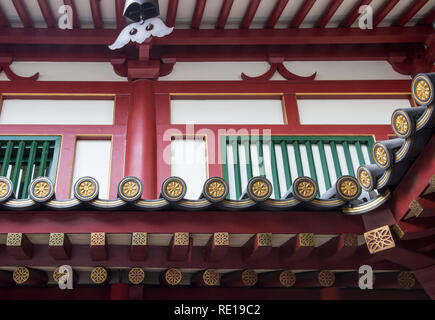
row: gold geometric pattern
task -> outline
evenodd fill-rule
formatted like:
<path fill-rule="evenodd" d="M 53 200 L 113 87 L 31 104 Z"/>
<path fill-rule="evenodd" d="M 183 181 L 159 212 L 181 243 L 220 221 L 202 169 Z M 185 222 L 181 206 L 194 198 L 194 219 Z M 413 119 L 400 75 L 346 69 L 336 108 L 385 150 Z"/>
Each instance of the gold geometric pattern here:
<path fill-rule="evenodd" d="M 13 273 L 13 279 L 16 284 L 23 284 L 29 280 L 30 274 L 29 269 L 25 267 L 19 267 L 15 269 Z"/>
<path fill-rule="evenodd" d="M 252 190 L 252 193 L 258 197 L 264 197 L 269 191 L 269 187 L 265 182 L 260 180 L 253 183 L 251 190 Z"/>
<path fill-rule="evenodd" d="M 258 233 L 257 236 L 257 242 L 258 246 L 271 246 L 272 244 L 272 233 Z"/>
<path fill-rule="evenodd" d="M 139 184 L 137 182 L 130 180 L 125 183 L 122 188 L 123 193 L 129 197 L 132 197 L 136 195 L 140 188 Z"/>
<path fill-rule="evenodd" d="M 69 275 L 67 274 L 69 273 L 67 269 L 65 269 L 63 273 L 60 273 L 59 270 L 60 267 L 56 267 L 52 274 L 53 278 L 56 283 L 59 283 L 60 278 L 65 275 Z M 65 285 L 67 281 L 68 280 L 65 280 Z"/>
<path fill-rule="evenodd" d="M 359 180 L 362 186 L 366 188 L 369 188 L 371 184 L 371 180 L 369 175 L 367 171 L 365 170 L 360 170 L 359 175 Z"/>
<path fill-rule="evenodd" d="M 218 233 L 214 233 L 214 244 L 217 246 L 228 246 L 229 244 L 229 236 L 228 232 L 216 232 Z"/>
<path fill-rule="evenodd" d="M 357 234 L 351 234 L 347 233 L 342 235 L 343 237 L 343 243 L 345 247 L 356 247 L 358 244 L 358 238 Z"/>
<path fill-rule="evenodd" d="M 90 245 L 93 246 L 104 246 L 105 244 L 106 237 L 104 232 L 94 232 L 96 233 L 91 233 L 91 238 Z"/>
<path fill-rule="evenodd" d="M 225 191 L 225 187 L 223 183 L 218 181 L 214 181 L 208 185 L 208 192 L 212 197 L 217 198 L 221 197 L 224 193 Z"/>
<path fill-rule="evenodd" d="M 364 233 L 365 240 L 369 251 L 372 254 L 386 250 L 395 247 L 395 243 L 389 227 L 388 225 L 381 227 Z"/>
<path fill-rule="evenodd" d="M 299 183 L 297 189 L 298 193 L 304 197 L 309 197 L 313 194 L 315 189 L 313 184 L 311 182 L 305 181 L 303 181 Z"/>
<path fill-rule="evenodd" d="M 132 237 L 132 245 L 139 245 L 143 246 L 147 245 L 147 233 L 145 232 L 133 232 Z"/>
<path fill-rule="evenodd" d="M 172 181 L 167 184 L 166 189 L 167 194 L 171 196 L 172 197 L 177 197 L 182 193 L 183 189 L 183 187 L 181 183 L 177 181 Z"/>
<path fill-rule="evenodd" d="M 245 286 L 253 286 L 257 283 L 258 279 L 258 273 L 253 270 L 244 270 L 242 273 L 242 281 Z"/>
<path fill-rule="evenodd" d="M 21 246 L 22 238 L 23 238 L 23 234 L 21 233 L 9 233 L 7 234 L 7 238 L 6 245 L 9 246 Z"/>
<path fill-rule="evenodd" d="M 96 284 L 101 284 L 105 282 L 106 282 L 108 275 L 107 270 L 103 267 L 94 267 L 91 272 L 90 277 L 92 282 Z"/>
<path fill-rule="evenodd" d="M 402 230 L 398 224 L 394 224 L 393 227 L 392 226 L 394 232 L 395 232 L 399 239 L 401 239 L 405 236 L 405 232 Z"/>
<path fill-rule="evenodd" d="M 300 233 L 299 235 L 298 233 L 299 239 L 299 245 L 302 246 L 314 246 L 315 244 L 315 237 L 314 233 Z"/>
<path fill-rule="evenodd" d="M 202 277 L 204 282 L 207 286 L 214 286 L 218 284 L 219 280 L 219 273 L 214 269 L 209 269 L 205 270 Z"/>
<path fill-rule="evenodd" d="M 286 271 L 282 271 L 280 274 L 279 280 L 282 286 L 287 287 L 291 287 L 295 284 L 296 280 L 296 277 L 294 273 L 290 270 L 284 270 Z"/>
<path fill-rule="evenodd" d="M 2 197 L 6 195 L 9 191 L 9 186 L 6 182 L 2 181 L 0 181 L 0 197 Z"/>
<path fill-rule="evenodd" d="M 46 197 L 49 194 L 50 190 L 50 184 L 45 181 L 39 181 L 39 182 L 35 184 L 33 188 L 33 192 L 37 197 L 42 198 Z"/>
<path fill-rule="evenodd" d="M 358 187 L 355 181 L 348 179 L 350 180 L 344 180 L 340 185 L 340 190 L 344 195 L 348 197 L 352 197 L 356 195 L 358 191 Z"/>
<path fill-rule="evenodd" d="M 131 283 L 137 285 L 137 284 L 141 284 L 144 281 L 145 277 L 145 273 L 143 269 L 141 268 L 136 267 L 131 269 L 130 270 L 128 274 L 128 278 Z"/>
<path fill-rule="evenodd" d="M 175 232 L 174 235 L 174 245 L 186 246 L 189 245 L 189 233 L 187 232 Z"/>
<path fill-rule="evenodd" d="M 410 289 L 414 287 L 416 283 L 416 281 L 415 277 L 412 272 L 406 271 L 401 271 L 397 276 L 398 286 L 404 289 Z"/>
<path fill-rule="evenodd" d="M 415 93 L 419 100 L 424 101 L 428 99 L 430 95 L 430 90 L 429 86 L 425 80 L 421 80 L 417 82 L 415 86 Z"/>
<path fill-rule="evenodd" d="M 88 197 L 93 194 L 96 188 L 95 184 L 91 181 L 90 180 L 86 180 L 82 182 L 81 182 L 78 187 L 78 193 L 83 197 Z"/>
<path fill-rule="evenodd" d="M 401 114 L 398 114 L 394 120 L 394 126 L 398 133 L 402 134 L 406 134 L 409 128 L 409 125 L 407 120 L 406 117 Z"/>
<path fill-rule="evenodd" d="M 170 285 L 176 285 L 180 283 L 182 279 L 182 275 L 181 271 L 175 268 L 171 268 L 165 272 L 165 278 L 166 282 Z"/>
<path fill-rule="evenodd" d="M 410 214 L 409 216 L 412 217 L 417 217 L 422 213 L 424 209 L 423 208 L 418 201 L 414 199 L 410 204 L 409 206 Z"/>
<path fill-rule="evenodd" d="M 435 175 L 434 175 L 430 178 L 429 183 L 429 185 L 424 192 L 423 195 L 427 195 L 433 193 L 435 193 Z"/>
<path fill-rule="evenodd" d="M 323 270 L 319 272 L 318 277 L 319 284 L 323 287 L 329 287 L 333 285 L 335 281 L 335 277 L 334 273 L 328 270 Z"/>
<path fill-rule="evenodd" d="M 49 240 L 49 246 L 63 246 L 64 242 L 64 237 L 65 237 L 64 233 L 50 233 Z"/>
<path fill-rule="evenodd" d="M 378 146 L 375 149 L 375 156 L 376 160 L 380 165 L 384 166 L 387 164 L 387 160 L 388 160 L 386 151 L 382 147 Z"/>

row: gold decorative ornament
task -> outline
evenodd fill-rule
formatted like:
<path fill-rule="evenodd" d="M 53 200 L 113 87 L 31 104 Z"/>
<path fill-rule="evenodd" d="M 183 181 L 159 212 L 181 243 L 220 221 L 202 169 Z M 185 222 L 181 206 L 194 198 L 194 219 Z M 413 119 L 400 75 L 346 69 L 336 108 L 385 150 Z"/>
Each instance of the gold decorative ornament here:
<path fill-rule="evenodd" d="M 37 183 L 36 183 L 33 189 L 34 194 L 38 197 L 40 198 L 44 198 L 45 197 L 49 194 L 50 190 L 50 185 L 45 181 L 41 181 Z"/>
<path fill-rule="evenodd" d="M 163 182 L 162 187 L 162 193 L 164 197 L 167 201 L 174 202 L 181 200 L 185 195 L 187 190 L 185 182 L 180 178 L 178 177 L 169 177 Z"/>
<path fill-rule="evenodd" d="M 31 199 L 37 202 L 44 202 L 48 200 L 53 196 L 54 192 L 54 186 L 51 180 L 45 177 L 40 177 L 35 179 L 34 179 L 29 186 L 29 194 Z"/>
<path fill-rule="evenodd" d="M 210 183 L 208 187 L 208 191 L 210 195 L 216 198 L 218 198 L 222 196 L 223 195 L 225 191 L 225 187 L 221 182 L 215 181 L 211 183 Z"/>
<path fill-rule="evenodd" d="M 7 236 L 6 245 L 9 246 L 21 246 L 22 239 L 23 235 L 22 233 L 8 233 Z"/>
<path fill-rule="evenodd" d="M 94 178 L 86 176 L 81 178 L 77 180 L 74 186 L 74 195 L 78 200 L 83 201 L 89 201 L 93 200 L 98 196 L 99 190 L 99 186 L 97 180 Z"/>
<path fill-rule="evenodd" d="M 182 278 L 182 274 L 181 271 L 175 268 L 171 268 L 165 272 L 165 281 L 170 285 L 177 285 L 181 282 Z"/>
<path fill-rule="evenodd" d="M 6 177 L 0 177 L 0 202 L 2 202 L 8 200 L 11 196 L 13 192 L 13 188 L 11 180 Z"/>
<path fill-rule="evenodd" d="M 401 271 L 397 276 L 398 286 L 404 289 L 410 289 L 414 287 L 416 283 L 416 281 L 415 277 L 412 272 L 406 271 Z"/>
<path fill-rule="evenodd" d="M 358 188 L 355 182 L 351 180 L 347 180 L 343 182 L 340 187 L 341 192 L 347 196 L 351 197 L 352 196 L 356 194 L 358 190 Z"/>
<path fill-rule="evenodd" d="M 125 177 L 119 182 L 118 187 L 118 196 L 123 200 L 128 202 L 132 202 L 138 200 L 141 196 L 142 195 L 143 187 L 141 180 L 136 177 L 130 176 L 126 177 Z"/>
<path fill-rule="evenodd" d="M 323 287 L 330 287 L 334 284 L 335 280 L 335 277 L 334 273 L 328 270 L 323 270 L 319 272 L 318 277 L 319 284 Z"/>
<path fill-rule="evenodd" d="M 419 80 L 415 85 L 415 93 L 419 100 L 424 101 L 425 101 L 429 98 L 430 94 L 430 88 L 428 84 L 425 80 Z"/>
<path fill-rule="evenodd" d="M 293 193 L 296 198 L 301 201 L 310 201 L 314 200 L 317 194 L 318 189 L 316 184 L 314 180 L 308 177 L 299 177 L 294 181 L 293 186 Z"/>
<path fill-rule="evenodd" d="M 228 193 L 228 186 L 226 182 L 223 178 L 219 177 L 212 177 L 208 179 L 207 179 L 205 183 L 204 182 L 203 192 L 203 196 L 208 200 L 212 202 L 218 202 L 222 200 L 227 197 Z"/>
<path fill-rule="evenodd" d="M 97 232 L 95 233 L 91 233 L 91 243 L 90 241 L 91 246 L 104 246 L 105 244 L 105 233 L 103 232 Z"/>
<path fill-rule="evenodd" d="M 424 210 L 422 206 L 420 204 L 415 198 L 410 204 L 409 207 L 409 212 L 407 217 L 418 217 Z"/>
<path fill-rule="evenodd" d="M 185 246 L 189 245 L 189 233 L 185 232 L 175 232 L 174 237 L 174 245 Z"/>
<path fill-rule="evenodd" d="M 267 194 L 268 190 L 268 188 L 267 184 L 263 181 L 256 181 L 252 186 L 252 192 L 258 197 L 262 197 Z"/>
<path fill-rule="evenodd" d="M 375 155 L 375 158 L 378 164 L 382 166 L 386 166 L 388 162 L 388 157 L 386 152 L 385 149 L 380 146 L 377 146 L 374 151 Z"/>
<path fill-rule="evenodd" d="M 399 114 L 395 117 L 394 122 L 394 126 L 397 132 L 403 135 L 407 133 L 409 129 L 409 126 L 408 121 L 405 116 L 401 115 L 403 114 Z"/>
<path fill-rule="evenodd" d="M 176 197 L 180 195 L 183 189 L 181 183 L 180 183 L 176 181 L 171 181 L 173 182 L 168 183 L 167 187 L 166 185 L 166 190 L 169 195 L 173 197 Z"/>
<path fill-rule="evenodd" d="M 395 247 L 395 243 L 389 227 L 388 225 L 381 227 L 364 233 L 365 241 L 367 245 L 369 252 L 373 254 Z"/>
<path fill-rule="evenodd" d="M 244 270 L 242 273 L 242 281 L 245 286 L 253 286 L 257 283 L 258 279 L 258 273 L 253 270 Z"/>
<path fill-rule="evenodd" d="M 130 269 L 130 270 L 128 274 L 128 278 L 131 283 L 136 285 L 140 284 L 144 281 L 145 277 L 145 273 L 143 269 L 138 267 L 137 267 Z"/>
<path fill-rule="evenodd" d="M 250 179 L 248 183 L 247 190 L 248 195 L 252 200 L 257 201 L 263 201 L 267 200 L 270 196 L 272 192 L 272 185 L 266 178 L 262 177 L 254 177 Z"/>
<path fill-rule="evenodd" d="M 217 246 L 228 246 L 229 244 L 229 234 L 226 232 L 216 232 L 218 233 L 214 233 L 214 244 Z"/>
<path fill-rule="evenodd" d="M 204 283 L 208 286 L 215 286 L 218 284 L 219 280 L 219 273 L 214 269 L 208 269 L 204 271 L 202 276 L 203 280 Z"/>
<path fill-rule="evenodd" d="M 285 270 L 280 273 L 279 280 L 282 286 L 287 287 L 291 287 L 295 284 L 296 280 L 296 276 L 295 275 L 291 270 Z"/>
<path fill-rule="evenodd" d="M 95 190 L 95 185 L 90 181 L 87 180 L 82 182 L 79 185 L 79 192 L 83 197 L 87 197 L 91 195 L 92 195 Z"/>
<path fill-rule="evenodd" d="M 258 242 L 258 246 L 271 246 L 272 244 L 272 233 L 259 233 L 257 234 Z"/>
<path fill-rule="evenodd" d="M 360 196 L 361 192 L 361 188 L 359 184 L 357 179 L 351 176 L 346 175 L 341 177 L 337 180 L 336 185 L 337 196 L 343 200 L 346 201 L 351 201 L 358 198 Z"/>
<path fill-rule="evenodd" d="M 368 173 L 365 169 L 361 169 L 359 173 L 359 181 L 361 185 L 365 188 L 370 188 L 371 184 L 371 179 Z"/>
<path fill-rule="evenodd" d="M 405 236 L 405 232 L 402 230 L 398 224 L 394 224 L 392 228 L 393 228 L 393 230 L 399 238 L 400 239 L 401 239 Z"/>
<path fill-rule="evenodd" d="M 28 268 L 24 267 L 19 267 L 15 269 L 13 273 L 13 279 L 16 284 L 23 284 L 27 282 L 30 276 L 30 273 Z"/>
<path fill-rule="evenodd" d="M 305 197 L 309 197 L 314 191 L 314 187 L 311 183 L 304 181 L 298 185 L 298 192 Z"/>
<path fill-rule="evenodd" d="M 107 270 L 103 267 L 94 267 L 91 272 L 90 277 L 92 282 L 96 284 L 102 284 L 106 282 L 107 280 L 108 275 Z"/>
<path fill-rule="evenodd" d="M 9 191 L 9 187 L 7 183 L 3 181 L 0 181 L 0 198 L 5 196 Z"/>
<path fill-rule="evenodd" d="M 130 197 L 135 195 L 138 191 L 139 190 L 139 186 L 136 182 L 132 181 L 128 181 L 123 185 L 122 189 L 124 193 L 125 194 Z"/>
<path fill-rule="evenodd" d="M 357 234 L 353 234 L 345 233 L 347 234 L 343 234 L 343 243 L 345 247 L 354 247 L 358 246 L 358 238 Z"/>
<path fill-rule="evenodd" d="M 49 238 L 49 246 L 63 246 L 64 242 L 64 233 L 50 233 Z"/>
<path fill-rule="evenodd" d="M 302 246 L 311 246 L 311 247 L 315 245 L 315 237 L 314 233 L 301 233 L 296 236 L 299 236 L 299 245 Z"/>
<path fill-rule="evenodd" d="M 132 245 L 147 245 L 147 233 L 145 232 L 133 232 L 132 237 Z"/>
<path fill-rule="evenodd" d="M 67 269 L 65 269 L 63 273 L 60 273 L 59 270 L 60 267 L 56 267 L 52 274 L 53 278 L 56 283 L 59 283 L 61 277 L 65 275 L 69 275 L 67 274 L 69 273 Z M 66 281 L 65 282 L 66 284 Z"/>

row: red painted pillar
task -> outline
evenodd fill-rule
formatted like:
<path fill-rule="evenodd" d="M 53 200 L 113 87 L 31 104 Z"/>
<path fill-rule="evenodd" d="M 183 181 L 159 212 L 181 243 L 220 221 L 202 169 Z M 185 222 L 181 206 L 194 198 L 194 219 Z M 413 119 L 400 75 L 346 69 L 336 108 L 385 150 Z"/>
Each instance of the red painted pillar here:
<path fill-rule="evenodd" d="M 117 283 L 116 284 L 112 284 L 110 287 L 110 300 L 128 300 L 129 298 L 129 284 Z"/>
<path fill-rule="evenodd" d="M 340 288 L 335 287 L 332 287 L 328 288 L 324 288 L 320 289 L 320 299 L 323 300 L 341 300 Z"/>
<path fill-rule="evenodd" d="M 128 118 L 125 169 L 125 176 L 136 176 L 143 182 L 144 188 L 142 197 L 146 199 L 154 199 L 156 195 L 156 129 L 155 108 L 153 86 L 152 81 L 142 80 L 134 82 L 131 103 Z"/>

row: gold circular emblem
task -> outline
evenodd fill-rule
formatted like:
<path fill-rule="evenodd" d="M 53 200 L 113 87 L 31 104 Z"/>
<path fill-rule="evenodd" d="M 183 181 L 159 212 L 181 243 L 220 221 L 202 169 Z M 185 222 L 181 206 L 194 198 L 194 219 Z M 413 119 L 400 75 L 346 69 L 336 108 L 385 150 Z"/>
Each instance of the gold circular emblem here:
<path fill-rule="evenodd" d="M 136 267 L 134 268 L 133 268 L 129 271 L 128 276 L 129 281 L 133 284 L 140 284 L 144 281 L 145 277 L 145 273 L 143 269 L 141 268 Z"/>
<path fill-rule="evenodd" d="M 424 101 L 428 99 L 430 95 L 430 90 L 429 86 L 425 80 L 420 80 L 416 83 L 415 88 L 415 93 L 419 100 Z"/>
<path fill-rule="evenodd" d="M 2 181 L 0 181 L 0 197 L 1 197 L 5 196 L 8 192 L 9 190 L 9 186 L 6 182 Z"/>
<path fill-rule="evenodd" d="M 313 184 L 307 181 L 303 181 L 298 184 L 297 189 L 298 193 L 305 197 L 309 197 L 313 194 L 315 189 Z"/>
<path fill-rule="evenodd" d="M 172 285 L 176 285 L 180 283 L 182 279 L 182 272 L 175 268 L 170 268 L 172 269 L 167 270 L 165 274 L 165 279 L 168 284 Z"/>
<path fill-rule="evenodd" d="M 30 272 L 29 272 L 28 268 L 24 267 L 19 267 L 15 269 L 13 273 L 13 279 L 15 283 L 19 284 L 23 284 L 28 281 L 28 280 L 30 276 Z"/>
<path fill-rule="evenodd" d="M 204 271 L 203 276 L 203 280 L 206 285 L 210 286 L 214 286 L 218 284 L 219 278 L 219 274 L 216 270 L 212 269 L 208 269 Z"/>
<path fill-rule="evenodd" d="M 415 278 L 412 272 L 407 271 L 403 271 L 398 274 L 397 279 L 398 283 L 400 287 L 406 289 L 410 289 L 414 287 L 415 285 Z"/>
<path fill-rule="evenodd" d="M 107 279 L 108 274 L 106 269 L 103 267 L 96 267 L 92 269 L 90 277 L 91 277 L 92 282 L 96 284 L 100 284 L 104 283 Z"/>
<path fill-rule="evenodd" d="M 224 193 L 225 191 L 225 187 L 221 182 L 215 181 L 211 183 L 210 183 L 208 187 L 208 193 L 213 197 L 217 198 L 221 197 Z"/>
<path fill-rule="evenodd" d="M 166 191 L 171 197 L 175 197 L 179 196 L 182 192 L 183 188 L 180 182 L 176 181 L 172 181 L 168 183 L 166 187 Z"/>
<path fill-rule="evenodd" d="M 64 272 L 63 273 L 59 272 L 59 268 L 61 267 L 56 267 L 54 271 L 53 272 L 53 278 L 57 284 L 58 283 L 59 283 L 61 277 L 65 275 L 68 275 L 68 270 L 64 270 Z M 66 281 L 65 282 L 66 284 Z"/>
<path fill-rule="evenodd" d="M 269 189 L 268 184 L 263 181 L 259 180 L 261 181 L 256 181 L 252 186 L 252 193 L 258 197 L 262 197 L 266 195 L 268 193 Z"/>
<path fill-rule="evenodd" d="M 383 147 L 377 146 L 375 149 L 375 156 L 378 163 L 383 166 L 387 164 L 387 154 Z"/>
<path fill-rule="evenodd" d="M 85 180 L 79 184 L 78 190 L 80 195 L 84 197 L 87 197 L 93 194 L 95 190 L 95 184 L 88 180 Z"/>
<path fill-rule="evenodd" d="M 328 270 L 323 270 L 319 272 L 318 276 L 318 280 L 321 286 L 325 287 L 329 287 L 333 285 L 335 281 L 335 277 L 334 273 Z"/>
<path fill-rule="evenodd" d="M 246 270 L 242 272 L 242 281 L 244 285 L 248 286 L 252 286 L 256 284 L 258 280 L 258 274 L 253 270 Z"/>
<path fill-rule="evenodd" d="M 285 270 L 280 273 L 280 275 L 279 279 L 282 286 L 286 287 L 290 287 L 294 285 L 296 281 L 296 277 L 294 273 L 290 270 Z"/>
<path fill-rule="evenodd" d="M 409 128 L 408 122 L 406 118 L 406 117 L 401 114 L 397 115 L 394 121 L 394 126 L 398 133 L 402 134 L 406 134 Z"/>
<path fill-rule="evenodd" d="M 45 181 L 41 181 L 37 183 L 36 183 L 34 187 L 33 186 L 33 191 L 36 196 L 40 198 L 44 198 L 45 197 L 49 194 L 50 190 L 50 184 Z"/>
<path fill-rule="evenodd" d="M 128 181 L 123 185 L 122 189 L 123 193 L 128 196 L 131 197 L 137 194 L 137 193 L 139 189 L 139 185 L 134 181 Z"/>
<path fill-rule="evenodd" d="M 358 191 L 358 187 L 354 180 L 346 180 L 341 183 L 340 188 L 341 192 L 346 196 L 351 197 L 355 195 Z"/>
<path fill-rule="evenodd" d="M 365 188 L 369 188 L 371 184 L 371 180 L 369 175 L 367 171 L 365 170 L 361 170 L 359 174 L 359 180 L 363 187 L 364 186 Z"/>

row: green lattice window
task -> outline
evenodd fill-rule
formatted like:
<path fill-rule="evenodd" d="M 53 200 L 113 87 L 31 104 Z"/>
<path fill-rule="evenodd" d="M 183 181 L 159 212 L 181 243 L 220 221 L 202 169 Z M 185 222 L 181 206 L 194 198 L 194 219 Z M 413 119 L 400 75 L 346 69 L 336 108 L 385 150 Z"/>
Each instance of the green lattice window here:
<path fill-rule="evenodd" d="M 251 177 L 259 175 L 268 178 L 273 184 L 274 192 L 272 198 L 279 199 L 289 190 L 294 180 L 300 176 L 309 176 L 319 184 L 319 195 L 331 187 L 340 176 L 349 174 L 355 176 L 359 165 L 366 164 L 374 162 L 370 151 L 374 142 L 372 136 L 275 136 L 269 137 L 255 136 L 221 136 L 221 148 L 223 175 L 229 184 L 231 198 L 239 198 Z"/>
<path fill-rule="evenodd" d="M 12 181 L 16 197 L 20 199 L 28 198 L 28 187 L 31 181 L 36 177 L 45 176 L 55 181 L 61 140 L 61 136 L 0 136 L 0 175 L 7 177 Z"/>

